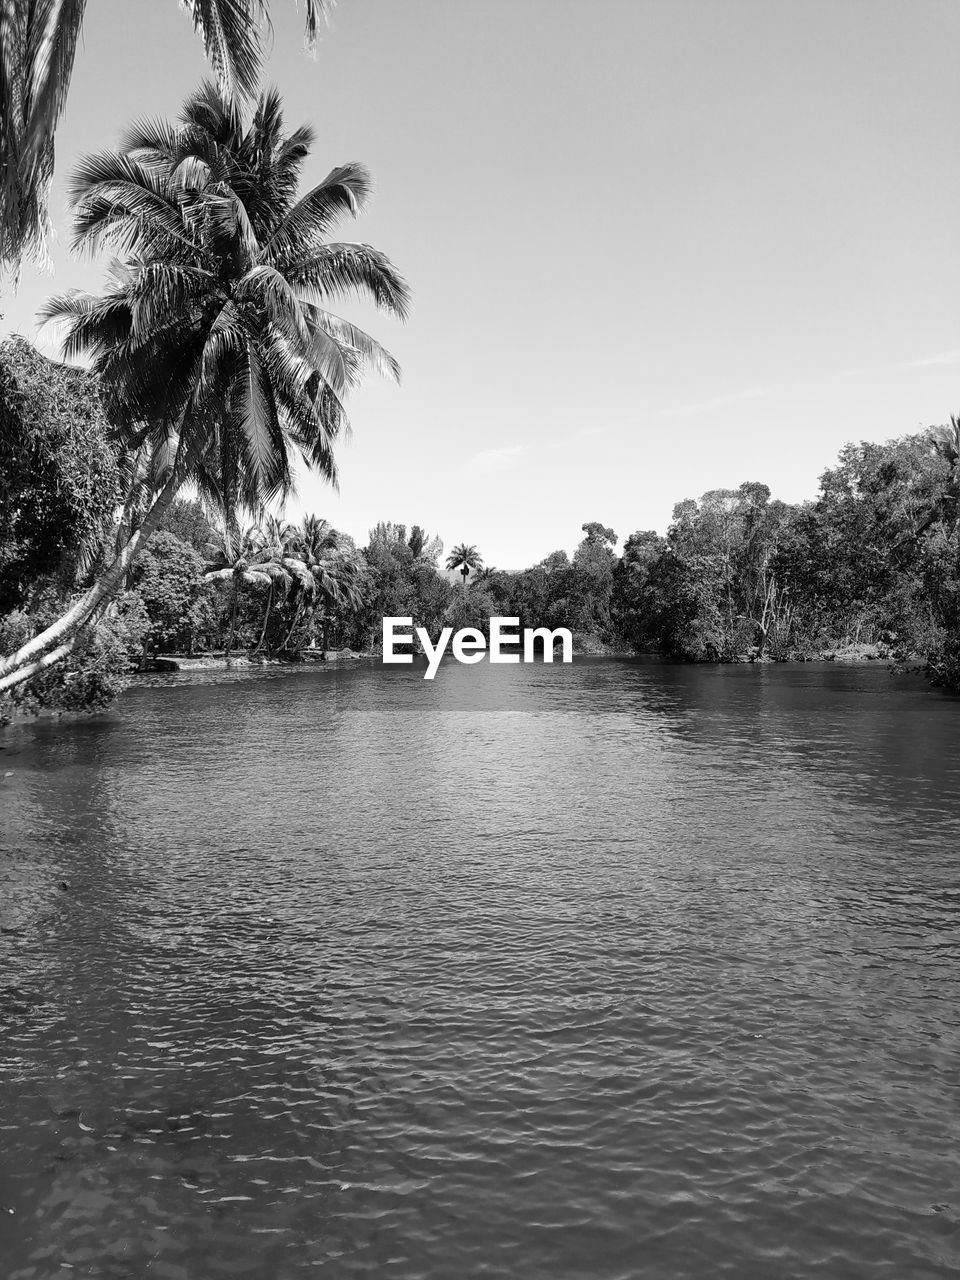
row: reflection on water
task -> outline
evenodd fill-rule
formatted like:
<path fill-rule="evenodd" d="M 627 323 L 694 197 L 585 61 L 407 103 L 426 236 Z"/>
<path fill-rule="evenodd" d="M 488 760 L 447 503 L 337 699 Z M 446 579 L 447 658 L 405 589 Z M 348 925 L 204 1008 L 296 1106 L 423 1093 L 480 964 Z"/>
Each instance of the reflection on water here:
<path fill-rule="evenodd" d="M 400 667 L 166 678 L 130 691 L 112 713 L 92 722 L 19 726 L 0 740 L 0 1274 L 10 1280 L 324 1276 L 446 1280 L 450 1277 L 951 1277 L 960 1266 L 960 702 L 874 668 L 692 668 L 599 661 L 564 667 L 445 667 L 433 683 Z"/>

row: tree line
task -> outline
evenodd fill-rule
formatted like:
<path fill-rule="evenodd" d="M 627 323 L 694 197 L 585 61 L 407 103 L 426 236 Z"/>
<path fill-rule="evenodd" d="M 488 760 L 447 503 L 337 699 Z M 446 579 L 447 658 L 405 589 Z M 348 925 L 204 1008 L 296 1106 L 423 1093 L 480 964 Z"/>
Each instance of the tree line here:
<path fill-rule="evenodd" d="M 569 627 L 579 653 L 654 653 L 674 660 L 707 662 L 803 660 L 850 648 L 920 664 L 937 683 L 960 689 L 960 419 L 886 443 L 849 444 L 822 475 L 817 497 L 795 505 L 772 499 L 767 485 L 751 482 L 679 502 L 667 532 L 635 531 L 618 554 L 616 532 L 599 522 L 586 522 L 573 556 L 559 549 L 527 569 L 508 571 L 485 565 L 477 547 L 461 542 L 444 558 L 442 541 L 418 524 L 379 522 L 361 547 L 317 514 L 290 522 L 264 509 L 243 523 L 200 490 L 175 498 L 161 515 L 156 531 L 129 568 L 110 608 L 83 630 L 71 655 L 22 682 L 8 696 L 22 705 L 80 709 L 106 705 L 130 670 L 164 653 L 296 662 L 335 649 L 375 652 L 383 616 L 409 616 L 435 640 L 443 626 L 488 628 L 491 615 L 517 617 L 521 627 Z M 0 344 L 0 649 L 9 652 L 66 609 L 96 579 L 118 538 L 130 503 L 130 460 L 115 433 L 97 373 L 52 363 L 21 338 Z"/>

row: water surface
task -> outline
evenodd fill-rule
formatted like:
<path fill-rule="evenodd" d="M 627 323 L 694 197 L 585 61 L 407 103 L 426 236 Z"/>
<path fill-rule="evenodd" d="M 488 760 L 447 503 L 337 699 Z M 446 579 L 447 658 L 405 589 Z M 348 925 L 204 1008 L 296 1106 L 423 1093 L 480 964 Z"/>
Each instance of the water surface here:
<path fill-rule="evenodd" d="M 127 692 L 111 713 L 90 721 L 20 725 L 0 738 L 0 1275 L 9 1280 L 328 1276 L 407 1280 L 485 1277 L 711 1280 L 955 1277 L 960 1262 L 960 702 L 884 670 L 827 667 L 697 668 L 587 660 L 571 667 L 445 666 L 432 684 L 418 670 L 380 668 L 163 678 Z"/>

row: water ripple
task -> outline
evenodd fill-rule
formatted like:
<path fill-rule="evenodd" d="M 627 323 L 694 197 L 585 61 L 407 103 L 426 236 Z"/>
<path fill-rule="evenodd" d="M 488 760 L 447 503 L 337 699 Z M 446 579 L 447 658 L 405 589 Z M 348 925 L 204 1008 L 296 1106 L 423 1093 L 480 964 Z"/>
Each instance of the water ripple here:
<path fill-rule="evenodd" d="M 451 1276 L 745 1278 L 952 1278 L 960 1268 L 960 902 L 960 765 L 955 702 L 885 671 L 698 669 L 588 661 L 570 668 L 446 667 L 431 685 L 402 670 L 362 669 L 150 681 L 95 722 L 17 727 L 0 740 L 0 1273 L 12 1280 L 325 1276 L 444 1280 Z"/>

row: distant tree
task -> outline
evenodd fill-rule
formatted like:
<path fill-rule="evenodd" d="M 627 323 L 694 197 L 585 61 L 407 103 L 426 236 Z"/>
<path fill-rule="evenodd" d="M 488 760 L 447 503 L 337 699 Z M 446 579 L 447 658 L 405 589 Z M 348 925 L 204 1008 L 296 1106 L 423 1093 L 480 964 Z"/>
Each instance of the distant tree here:
<path fill-rule="evenodd" d="M 308 515 L 300 526 L 294 527 L 288 550 L 306 571 L 306 577 L 298 574 L 290 600 L 293 609 L 282 647 L 289 649 L 298 630 L 308 647 L 315 647 L 317 628 L 321 631 L 321 645 L 325 650 L 332 629 L 349 630 L 353 617 L 362 607 L 369 590 L 367 563 L 351 541 L 319 516 Z"/>
<path fill-rule="evenodd" d="M 200 502 L 187 498 L 179 498 L 174 500 L 161 521 L 159 527 L 160 531 L 171 533 L 203 556 L 214 534 L 214 527 Z"/>
<path fill-rule="evenodd" d="M 489 618 L 495 615 L 497 606 L 492 595 L 483 584 L 474 581 L 468 593 L 455 592 L 445 613 L 444 623 L 455 631 L 465 628 L 474 628 L 489 637 Z"/>
<path fill-rule="evenodd" d="M 581 526 L 585 536 L 575 551 L 572 563 L 571 591 L 573 607 L 571 623 L 575 630 L 610 639 L 610 609 L 614 583 L 614 570 L 617 559 L 615 552 L 616 535 L 613 530 L 597 522 L 589 522 Z"/>
<path fill-rule="evenodd" d="M 415 559 L 419 558 L 425 549 L 427 541 L 427 536 L 424 529 L 418 525 L 414 525 L 409 535 L 408 544 Z"/>
<path fill-rule="evenodd" d="M 437 537 L 429 538 L 422 526 L 414 525 L 410 533 L 408 543 L 415 558 L 424 561 L 435 564 L 437 560 L 443 551 L 443 542 Z"/>
<path fill-rule="evenodd" d="M 805 524 L 808 590 L 819 598 L 834 630 L 842 641 L 870 641 L 882 635 L 904 639 L 911 630 L 923 590 L 923 569 L 927 533 L 940 517 L 943 503 L 949 504 L 950 460 L 933 447 L 930 433 L 878 443 L 846 444 L 836 464 L 821 475 L 820 492 Z"/>
<path fill-rule="evenodd" d="M 667 542 L 653 530 L 633 532 L 625 541 L 622 556 L 614 569 L 614 588 L 611 611 L 617 633 L 625 643 L 638 652 L 657 652 L 663 648 L 664 618 L 665 605 L 660 580 Z"/>
<path fill-rule="evenodd" d="M 378 642 L 382 616 L 411 616 L 415 627 L 424 627 L 434 639 L 439 633 L 451 595 L 450 583 L 438 572 L 429 542 L 419 556 L 415 556 L 404 525 L 381 523 L 371 530 L 369 543 L 362 553 L 370 572 L 368 591 L 356 619 L 355 642 L 362 647 Z"/>
<path fill-rule="evenodd" d="M 228 658 L 236 644 L 238 615 L 244 588 L 249 586 L 270 589 L 276 581 L 286 577 L 284 567 L 278 563 L 259 525 L 250 525 L 239 537 L 222 535 L 214 549 L 214 558 L 205 566 L 204 577 L 207 582 L 223 582 L 229 584 L 228 624 L 223 654 Z"/>
<path fill-rule="evenodd" d="M 446 559 L 446 567 L 450 570 L 459 570 L 462 578 L 464 591 L 466 591 L 468 577 L 471 572 L 479 570 L 483 567 L 482 559 L 476 547 L 468 544 L 457 544 Z"/>
<path fill-rule="evenodd" d="M 190 653 L 199 634 L 208 633 L 215 624 L 215 614 L 209 594 L 205 588 L 202 558 L 195 549 L 172 533 L 159 531 L 138 560 L 130 586 L 144 607 L 149 626 L 144 638 L 145 648 L 169 651 L 183 649 Z"/>
<path fill-rule="evenodd" d="M 552 572 L 566 570 L 570 569 L 570 560 L 565 550 L 557 550 L 549 554 L 540 564 L 547 572 Z"/>

